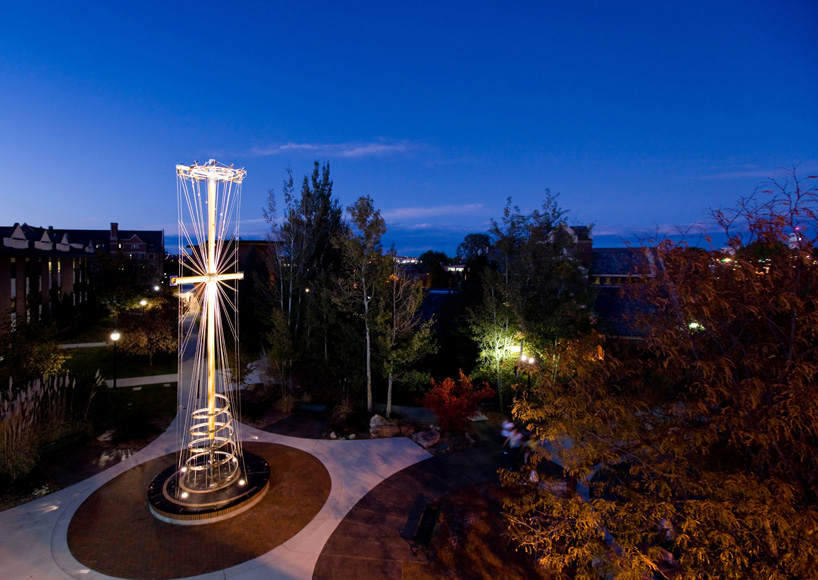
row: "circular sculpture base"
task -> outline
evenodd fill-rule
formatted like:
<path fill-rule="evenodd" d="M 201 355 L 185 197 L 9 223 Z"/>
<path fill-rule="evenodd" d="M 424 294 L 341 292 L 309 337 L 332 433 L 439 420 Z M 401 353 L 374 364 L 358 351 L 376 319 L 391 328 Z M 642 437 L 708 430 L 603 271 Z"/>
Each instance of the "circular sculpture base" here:
<path fill-rule="evenodd" d="M 206 525 L 183 526 L 170 524 L 151 515 L 146 491 L 156 474 L 176 464 L 177 456 L 172 454 L 142 463 L 113 478 L 85 499 L 71 518 L 67 534 L 67 543 L 72 556 L 85 567 L 99 574 L 120 578 L 143 579 L 178 579 L 222 570 L 262 556 L 293 537 L 319 513 L 329 496 L 331 481 L 328 471 L 316 457 L 304 451 L 278 444 L 245 441 L 242 448 L 264 458 L 270 467 L 271 475 L 268 490 L 257 504 L 233 517 Z"/>
<path fill-rule="evenodd" d="M 262 457 L 246 451 L 243 455 L 243 464 L 239 469 L 239 474 L 230 485 L 214 491 L 192 492 L 185 491 L 180 485 L 186 473 L 175 465 L 166 468 L 155 477 L 148 488 L 148 498 L 151 511 L 157 518 L 168 523 L 184 525 L 194 525 L 210 523 L 228 518 L 243 512 L 262 499 L 268 488 L 270 477 L 270 467 Z"/>

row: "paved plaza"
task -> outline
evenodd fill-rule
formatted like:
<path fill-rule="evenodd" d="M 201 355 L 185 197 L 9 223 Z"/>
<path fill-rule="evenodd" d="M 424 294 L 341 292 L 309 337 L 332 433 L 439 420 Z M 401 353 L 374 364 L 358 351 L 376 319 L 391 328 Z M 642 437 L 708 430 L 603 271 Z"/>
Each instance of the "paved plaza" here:
<path fill-rule="evenodd" d="M 317 459 L 327 470 L 331 483 L 328 498 L 318 513 L 296 535 L 267 553 L 226 569 L 195 577 L 213 579 L 310 579 L 323 548 L 350 510 L 371 490 L 386 479 L 407 467 L 430 458 L 430 454 L 406 438 L 340 441 L 303 439 L 274 434 L 244 427 L 244 439 L 249 442 L 271 443 L 306 452 Z M 87 567 L 74 558 L 68 544 L 69 525 L 83 502 L 104 485 L 129 470 L 178 450 L 179 440 L 174 422 L 167 432 L 141 451 L 117 465 L 84 481 L 34 501 L 0 513 L 0 577 L 7 579 L 80 579 L 112 578 Z M 139 541 L 134 539 L 134 551 L 138 549 Z M 143 553 L 140 557 L 151 559 L 151 554 Z M 266 525 L 275 526 L 277 522 L 271 521 Z"/>

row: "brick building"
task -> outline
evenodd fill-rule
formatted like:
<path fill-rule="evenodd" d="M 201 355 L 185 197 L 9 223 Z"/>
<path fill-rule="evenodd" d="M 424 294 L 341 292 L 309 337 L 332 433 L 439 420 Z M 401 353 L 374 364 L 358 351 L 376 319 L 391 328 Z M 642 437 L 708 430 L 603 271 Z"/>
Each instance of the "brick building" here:
<path fill-rule="evenodd" d="M 39 228 L 17 223 L 12 226 L 0 226 L 0 236 L 2 240 L 0 247 L 0 315 L 10 318 L 2 321 L 14 327 L 18 324 L 55 317 L 62 312 L 72 311 L 88 302 L 90 262 L 95 252 L 87 242 L 73 241 L 67 233 L 49 228 Z"/>
<path fill-rule="evenodd" d="M 109 230 L 79 230 L 73 229 L 59 230 L 69 235 L 70 239 L 90 244 L 95 252 L 102 252 L 114 255 L 120 251 L 130 259 L 134 260 L 150 274 L 155 274 L 158 280 L 163 275 L 164 245 L 164 230 L 120 230 L 117 222 L 112 222 Z"/>
<path fill-rule="evenodd" d="M 0 324 L 10 324 L 13 328 L 18 324 L 57 318 L 77 313 L 88 304 L 94 256 L 99 252 L 114 254 L 121 252 L 158 280 L 162 277 L 164 253 L 164 231 L 120 230 L 117 223 L 112 223 L 110 230 L 86 230 L 43 228 L 16 223 L 12 226 L 0 226 L 0 320 Z"/>

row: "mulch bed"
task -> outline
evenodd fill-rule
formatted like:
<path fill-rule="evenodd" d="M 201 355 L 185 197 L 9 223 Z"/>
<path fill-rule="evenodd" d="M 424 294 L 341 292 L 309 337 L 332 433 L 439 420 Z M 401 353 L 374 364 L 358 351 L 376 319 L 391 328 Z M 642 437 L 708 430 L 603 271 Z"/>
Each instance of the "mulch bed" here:
<path fill-rule="evenodd" d="M 139 579 L 170 579 L 203 574 L 231 567 L 265 554 L 293 536 L 315 517 L 328 498 L 331 485 L 329 474 L 319 460 L 305 452 L 282 445 L 246 442 L 244 448 L 265 458 L 271 467 L 270 487 L 262 500 L 249 510 L 226 520 L 195 526 L 174 525 L 160 521 L 149 512 L 146 492 L 148 485 L 155 475 L 175 461 L 176 455 L 168 455 L 140 465 L 113 479 L 87 498 L 75 513 L 69 526 L 67 538 L 70 551 L 79 562 L 95 571 L 111 576 Z"/>

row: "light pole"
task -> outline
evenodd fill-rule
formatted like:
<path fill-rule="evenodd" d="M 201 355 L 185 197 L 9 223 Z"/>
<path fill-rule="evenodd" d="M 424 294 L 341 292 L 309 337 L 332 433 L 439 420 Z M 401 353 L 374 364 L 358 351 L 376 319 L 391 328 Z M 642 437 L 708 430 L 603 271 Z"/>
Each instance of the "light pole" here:
<path fill-rule="evenodd" d="M 536 360 L 534 357 L 529 356 L 526 361 L 529 365 L 526 367 L 528 378 L 528 389 L 530 392 L 531 384 L 531 370 Z"/>
<path fill-rule="evenodd" d="M 116 388 L 117 386 L 117 343 L 121 336 L 119 332 L 115 330 L 110 336 L 110 337 L 114 344 L 114 382 L 113 387 Z"/>

